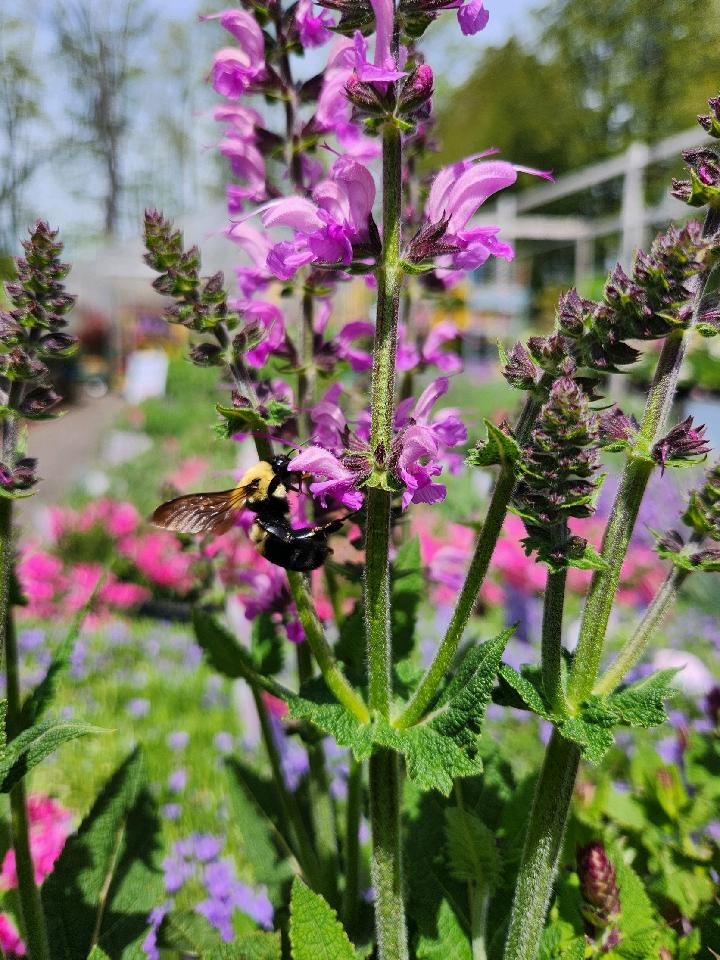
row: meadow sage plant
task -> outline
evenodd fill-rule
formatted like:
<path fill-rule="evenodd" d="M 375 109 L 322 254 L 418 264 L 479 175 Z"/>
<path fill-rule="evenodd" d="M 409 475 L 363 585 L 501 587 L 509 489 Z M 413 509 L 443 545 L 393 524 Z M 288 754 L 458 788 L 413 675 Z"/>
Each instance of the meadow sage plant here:
<path fill-rule="evenodd" d="M 222 274 L 202 277 L 199 252 L 156 210 L 145 219 L 146 262 L 158 274 L 154 288 L 172 300 L 166 319 L 190 330 L 192 362 L 222 369 L 229 395 L 217 405 L 220 437 L 254 441 L 258 460 L 284 454 L 302 485 L 290 503 L 294 529 L 336 532 L 334 557 L 308 575 L 256 556 L 249 650 L 201 603 L 194 612 L 195 631 L 212 664 L 226 676 L 245 679 L 252 689 L 272 777 L 271 791 L 237 758 L 228 763 L 239 829 L 264 837 L 259 808 L 273 821 L 273 843 L 249 854 L 258 879 L 268 883 L 279 917 L 288 909 L 292 956 L 354 958 L 354 945 L 382 960 L 452 956 L 533 960 L 538 956 L 586 956 L 584 934 L 553 951 L 545 929 L 579 763 L 600 764 L 620 728 L 662 724 L 674 670 L 627 682 L 682 583 L 694 570 L 717 570 L 717 467 L 690 500 L 685 518 L 692 530 L 688 543 L 678 531 L 658 534 L 658 551 L 673 567 L 636 631 L 603 673 L 607 627 L 639 508 L 652 472 L 701 463 L 709 451 L 701 428 L 688 419 L 672 424 L 672 401 L 689 338 L 719 332 L 715 285 L 720 203 L 717 151 L 708 148 L 685 154 L 691 179 L 673 184 L 675 196 L 708 209 L 704 222 L 669 228 L 626 269 L 615 267 L 598 303 L 569 290 L 559 301 L 555 329 L 502 353 L 502 374 L 525 397 L 516 423 L 490 423 L 462 462 L 470 431 L 457 410 L 441 405 L 460 362 L 452 348 L 459 332 L 448 322 L 432 327 L 426 317 L 459 281 L 493 257 L 513 258 L 497 227 L 473 225 L 481 204 L 522 177 L 551 177 L 485 151 L 420 178 L 416 169 L 431 147 L 433 74 L 419 44 L 429 23 L 452 9 L 464 34 L 479 32 L 489 20 L 482 0 L 333 0 L 248 3 L 205 17 L 228 33 L 211 66 L 211 83 L 224 101 L 214 112 L 222 130 L 219 149 L 230 165 L 228 237 L 243 255 L 231 290 Z M 415 508 L 445 500 L 447 472 L 494 470 L 496 482 L 451 617 L 424 670 L 419 668 L 420 606 L 427 586 L 417 541 L 407 536 Z M 539 664 L 519 670 L 501 662 L 512 628 L 480 643 L 469 627 L 508 510 L 522 518 L 524 550 L 547 569 Z M 485 820 L 482 722 L 490 700 L 536 714 L 553 728 L 536 786 L 516 820 L 525 847 L 508 861 Z M 579 849 L 572 895 L 587 935 L 602 953 L 628 943 L 633 919 L 627 867 L 596 841 Z M 607 375 L 624 373 L 652 341 L 660 345 L 644 412 L 639 420 L 606 403 Z M 622 476 L 599 550 L 574 525 L 593 515 L 606 452 L 624 457 Z M 565 640 L 563 615 L 568 573 L 577 569 L 593 571 L 574 653 Z M 343 819 L 328 786 L 326 738 L 351 751 Z M 308 752 L 308 788 L 292 789 L 282 768 L 284 737 L 299 737 Z M 338 323 L 341 290 L 353 282 L 375 301 L 375 314 Z M 170 911 L 157 916 L 151 946 L 183 946 L 182 924 Z M 326 68 L 313 77 L 301 68 L 306 50 L 328 47 Z M 370 877 L 366 876 L 358 832 L 367 808 L 372 841 Z M 713 137 L 720 135 L 717 99 L 700 125 Z M 284 664 L 286 639 L 295 644 L 297 691 Z M 667 943 L 650 930 L 644 956 L 660 956 Z M 274 526 L 293 547 L 299 535 Z M 272 720 L 285 716 L 280 741 Z M 367 887 L 375 924 L 368 924 Z M 250 509 L 237 522 L 254 524 Z"/>

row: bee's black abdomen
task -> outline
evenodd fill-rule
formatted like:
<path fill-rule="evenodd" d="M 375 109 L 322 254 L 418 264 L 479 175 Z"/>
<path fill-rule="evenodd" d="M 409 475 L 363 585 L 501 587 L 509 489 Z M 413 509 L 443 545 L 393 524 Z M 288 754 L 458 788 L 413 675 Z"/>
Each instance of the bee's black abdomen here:
<path fill-rule="evenodd" d="M 279 539 L 270 533 L 262 544 L 261 553 L 269 562 L 289 570 L 301 572 L 307 572 L 318 568 L 323 565 L 331 552 L 326 542 L 320 541 L 316 542 L 300 541 L 296 543 L 289 543 Z"/>

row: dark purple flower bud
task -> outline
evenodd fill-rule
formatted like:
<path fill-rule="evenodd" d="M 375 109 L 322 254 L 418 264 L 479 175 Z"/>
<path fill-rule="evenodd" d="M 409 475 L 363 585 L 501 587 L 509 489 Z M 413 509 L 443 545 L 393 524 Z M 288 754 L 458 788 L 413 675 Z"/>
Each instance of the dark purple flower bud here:
<path fill-rule="evenodd" d="M 401 91 L 398 104 L 400 113 L 406 115 L 415 112 L 429 100 L 433 92 L 433 72 L 428 64 L 420 64 L 408 77 Z"/>
<path fill-rule="evenodd" d="M 37 460 L 33 458 L 23 458 L 17 461 L 13 474 L 13 488 L 24 490 L 34 485 L 38 479 L 36 474 Z"/>
<path fill-rule="evenodd" d="M 6 346 L 14 346 L 21 342 L 23 338 L 23 331 L 12 314 L 5 311 L 0 311 L 0 339 Z"/>
<path fill-rule="evenodd" d="M 601 927 L 606 926 L 611 919 L 620 913 L 620 899 L 615 870 L 602 844 L 598 842 L 593 842 L 577 849 L 577 872 L 580 880 L 581 892 L 587 908 L 586 913 L 593 926 Z"/>
<path fill-rule="evenodd" d="M 673 187 L 672 194 L 676 197 L 693 206 L 703 206 L 707 204 L 717 205 L 720 200 L 720 155 L 714 150 L 707 148 L 702 148 L 697 150 L 683 151 L 683 157 L 689 168 L 690 180 L 673 180 Z"/>
<path fill-rule="evenodd" d="M 0 463 L 0 485 L 5 489 L 12 489 L 13 483 L 13 475 L 11 469 L 3 463 Z"/>
<path fill-rule="evenodd" d="M 557 317 L 558 325 L 563 332 L 571 336 L 580 336 L 584 329 L 586 318 L 592 315 L 593 309 L 596 305 L 591 301 L 581 298 L 575 288 L 570 288 L 565 294 L 561 295 L 558 306 Z"/>
<path fill-rule="evenodd" d="M 457 243 L 445 240 L 449 218 L 445 217 L 434 223 L 427 221 L 420 228 L 409 244 L 405 255 L 409 261 L 416 264 L 431 260 L 436 257 L 455 252 L 461 249 Z"/>
<path fill-rule="evenodd" d="M 716 572 L 720 567 L 720 549 L 708 547 L 690 554 L 689 559 L 692 564 L 696 566 L 701 567 L 706 570 Z"/>
<path fill-rule="evenodd" d="M 39 342 L 39 352 L 41 356 L 56 358 L 65 358 L 71 356 L 77 351 L 79 343 L 77 337 L 57 332 L 44 335 Z"/>
<path fill-rule="evenodd" d="M 389 104 L 384 103 L 375 85 L 360 80 L 354 73 L 346 83 L 345 92 L 347 99 L 365 115 L 372 116 L 384 116 L 390 108 Z"/>
<path fill-rule="evenodd" d="M 59 403 L 62 398 L 56 393 L 52 387 L 40 387 L 33 390 L 24 397 L 20 404 L 19 409 L 22 414 L 28 418 L 32 419 L 44 416 L 52 407 Z"/>
<path fill-rule="evenodd" d="M 37 359 L 20 347 L 14 347 L 6 353 L 0 355 L 0 374 L 11 380 L 31 381 L 46 376 L 48 371 L 44 363 Z"/>
<path fill-rule="evenodd" d="M 678 530 L 668 530 L 657 539 L 656 544 L 656 548 L 661 555 L 674 554 L 680 554 L 683 550 L 685 546 L 684 539 Z"/>
<path fill-rule="evenodd" d="M 698 427 L 693 426 L 693 418 L 690 416 L 671 429 L 669 433 L 655 444 L 652 450 L 653 459 L 660 464 L 663 473 L 667 464 L 682 463 L 697 457 L 703 457 L 709 453 L 710 449 L 704 436 L 705 424 Z"/>
<path fill-rule="evenodd" d="M 562 365 L 572 354 L 572 345 L 568 337 L 555 333 L 547 337 L 530 337 L 527 342 L 530 354 L 534 360 L 548 372 L 557 373 Z"/>
<path fill-rule="evenodd" d="M 599 419 L 599 433 L 603 445 L 624 445 L 634 438 L 639 428 L 639 424 L 635 417 L 624 414 L 618 407 L 601 415 Z"/>
<path fill-rule="evenodd" d="M 223 362 L 223 350 L 221 346 L 217 344 L 207 342 L 203 342 L 194 346 L 189 353 L 189 358 L 195 365 L 208 367 L 221 365 Z"/>
<path fill-rule="evenodd" d="M 540 375 L 540 371 L 533 362 L 528 352 L 521 343 L 516 343 L 507 354 L 507 361 L 502 370 L 503 376 L 510 385 L 521 390 L 531 390 L 536 384 Z"/>
<path fill-rule="evenodd" d="M 709 135 L 716 138 L 720 138 L 720 96 L 708 99 L 708 105 L 711 112 L 707 115 L 700 115 L 696 118 L 700 124 Z"/>

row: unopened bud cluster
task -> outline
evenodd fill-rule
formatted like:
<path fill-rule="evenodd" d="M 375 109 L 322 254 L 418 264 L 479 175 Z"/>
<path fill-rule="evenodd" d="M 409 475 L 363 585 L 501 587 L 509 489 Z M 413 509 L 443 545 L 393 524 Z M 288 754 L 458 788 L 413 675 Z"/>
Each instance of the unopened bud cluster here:
<path fill-rule="evenodd" d="M 720 152 L 714 148 L 704 147 L 703 148 L 683 151 L 683 158 L 688 167 L 689 179 L 673 179 L 673 188 L 672 193 L 675 197 L 692 206 L 699 207 L 707 205 L 715 207 L 720 206 Z M 699 125 L 712 137 L 720 139 L 720 96 L 708 100 L 709 114 L 698 116 Z"/>
<path fill-rule="evenodd" d="M 27 240 L 23 242 L 24 256 L 15 260 L 16 278 L 4 286 L 11 305 L 9 311 L 0 311 L 0 388 L 3 393 L 3 412 L 4 428 L 3 461 L 0 465 L 0 486 L 7 491 L 28 489 L 35 481 L 35 461 L 27 458 L 16 459 L 15 436 L 9 425 L 14 418 L 41 419 L 50 416 L 50 411 L 61 399 L 53 388 L 47 361 L 66 359 L 77 350 L 77 338 L 66 333 L 67 316 L 76 299 L 65 292 L 64 281 L 71 266 L 59 259 L 64 245 L 57 239 L 58 231 L 52 231 L 44 221 L 38 221 Z"/>
<path fill-rule="evenodd" d="M 620 913 L 621 907 L 620 894 L 615 870 L 603 845 L 599 842 L 593 842 L 583 847 L 578 847 L 576 856 L 577 870 L 583 902 L 583 913 L 587 922 L 593 931 L 601 932 L 603 953 L 620 943 L 620 934 L 614 922 Z"/>
<path fill-rule="evenodd" d="M 694 462 L 699 458 L 706 456 L 710 451 L 705 435 L 705 425 L 698 426 L 694 425 L 692 416 L 688 416 L 685 420 L 671 429 L 666 436 L 657 441 L 652 449 L 653 459 L 660 465 L 663 473 L 667 465 L 683 465 Z"/>
<path fill-rule="evenodd" d="M 571 518 L 584 518 L 592 515 L 592 504 L 597 484 L 594 475 L 598 467 L 598 419 L 589 409 L 587 398 L 580 386 L 568 377 L 563 377 L 554 383 L 528 444 L 524 451 L 523 474 L 514 497 L 514 506 L 524 521 L 528 535 L 523 542 L 527 552 L 537 551 L 538 559 L 557 569 L 567 566 L 575 559 L 583 555 L 586 543 L 582 538 L 568 535 L 566 522 Z"/>

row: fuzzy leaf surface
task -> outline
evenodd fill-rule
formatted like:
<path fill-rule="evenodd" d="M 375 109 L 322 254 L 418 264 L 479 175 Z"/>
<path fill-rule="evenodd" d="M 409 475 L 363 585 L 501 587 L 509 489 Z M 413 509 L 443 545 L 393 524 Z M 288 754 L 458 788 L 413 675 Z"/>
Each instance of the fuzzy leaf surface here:
<path fill-rule="evenodd" d="M 466 463 L 471 466 L 482 467 L 510 464 L 514 466 L 522 458 L 522 451 L 515 438 L 489 420 L 484 419 L 487 431 L 487 440 L 483 443 L 479 443 L 474 449 L 470 451 L 466 459 Z"/>
<path fill-rule="evenodd" d="M 140 753 L 136 750 L 121 765 L 106 784 L 76 833 L 69 837 L 55 866 L 42 888 L 42 899 L 47 921 L 52 960 L 85 960 L 95 946 L 101 947 L 112 960 L 135 960 L 140 954 L 140 946 L 147 933 L 147 916 L 163 895 L 163 878 L 159 863 L 161 848 L 159 839 L 160 823 L 155 804 L 146 787 L 144 765 Z"/>
<path fill-rule="evenodd" d="M 290 940 L 293 960 L 356 960 L 355 950 L 335 912 L 321 895 L 315 893 L 298 878 L 293 881 L 291 896 Z"/>
<path fill-rule="evenodd" d="M 0 792 L 7 793 L 13 785 L 25 777 L 27 773 L 64 743 L 89 734 L 107 733 L 104 729 L 86 723 L 74 721 L 45 720 L 27 729 L 23 730 L 6 745 L 0 765 Z"/>

